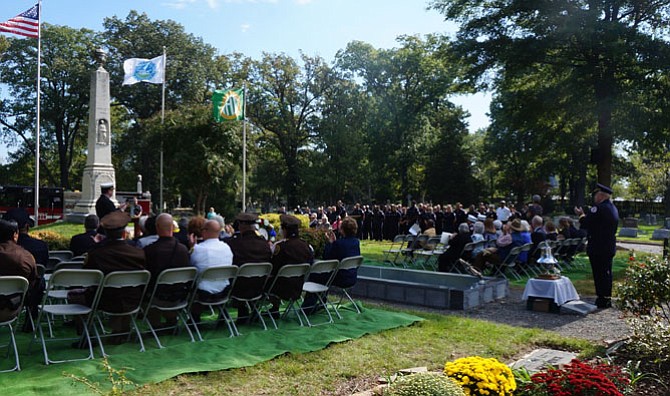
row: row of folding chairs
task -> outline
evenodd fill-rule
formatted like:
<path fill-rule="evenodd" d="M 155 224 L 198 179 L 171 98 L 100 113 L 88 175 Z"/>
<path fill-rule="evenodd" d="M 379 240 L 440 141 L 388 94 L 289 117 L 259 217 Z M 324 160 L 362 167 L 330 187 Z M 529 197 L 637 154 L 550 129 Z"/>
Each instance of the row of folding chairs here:
<path fill-rule="evenodd" d="M 55 271 L 59 263 L 66 262 L 84 262 L 86 255 L 78 256 L 74 256 L 73 252 L 69 250 L 54 250 L 49 252 L 49 263 L 43 263 L 49 273 Z"/>
<path fill-rule="evenodd" d="M 135 335 L 141 351 L 146 350 L 138 321 L 142 321 L 155 340 L 159 349 L 164 347 L 158 334 L 168 331 L 174 334 L 184 329 L 192 342 L 203 340 L 201 329 L 206 321 L 197 321 L 191 314 L 192 304 L 200 304 L 219 314 L 217 324 L 224 322 L 231 337 L 241 335 L 228 309 L 231 305 L 246 306 L 250 321 L 257 321 L 267 330 L 266 317 L 274 328 L 278 327 L 271 308 L 271 301 L 276 298 L 285 302 L 281 318 L 294 314 L 301 325 L 314 326 L 313 319 L 322 315 L 310 316 L 301 305 L 303 292 L 288 298 L 279 294 L 282 283 L 297 279 L 304 293 L 314 293 L 317 298 L 316 308 L 324 309 L 327 319 L 324 323 L 334 323 L 333 315 L 341 319 L 340 310 L 349 308 L 359 313 L 360 309 L 349 293 L 348 289 L 339 289 L 332 284 L 339 269 L 358 268 L 364 259 L 359 256 L 341 260 L 316 261 L 313 265 L 301 264 L 283 266 L 275 276 L 271 278 L 272 263 L 251 263 L 240 266 L 218 266 L 207 268 L 198 276 L 196 267 L 188 267 L 165 270 L 158 277 L 153 288 L 148 290 L 150 275 L 148 271 L 119 271 L 104 275 L 99 270 L 63 269 L 54 272 L 50 277 L 34 328 L 34 336 L 31 344 L 40 343 L 46 364 L 92 359 L 94 355 L 94 343 L 98 344 L 102 356 L 107 356 L 104 345 L 105 340 L 110 336 L 123 337 L 128 341 Z M 106 310 L 100 303 L 105 290 L 137 288 L 140 292 L 138 302 L 120 312 Z M 0 295 L 19 295 L 22 306 L 28 283 L 23 277 L 0 277 Z M 197 290 L 197 284 L 202 281 L 216 281 L 227 280 L 231 283 L 226 291 L 211 298 L 202 299 Z M 114 335 L 104 324 L 104 318 L 126 316 L 130 318 L 130 331 Z M 0 324 L 8 327 L 11 337 L 7 345 L 14 353 L 16 364 L 11 370 L 19 370 L 20 366 L 13 327 L 21 310 L 20 306 L 15 315 Z M 86 289 L 95 290 L 91 306 L 69 302 L 68 295 L 73 289 Z M 148 315 L 151 310 L 175 313 L 176 322 L 160 327 L 153 326 Z M 55 351 L 52 344 L 71 340 L 89 352 L 81 358 L 71 358 L 72 349 Z M 65 326 L 57 326 L 65 318 L 73 318 L 78 321 L 81 334 L 76 336 Z M 161 290 L 165 287 L 178 288 L 181 292 L 174 301 L 165 301 Z M 328 273 L 327 281 L 324 285 L 307 281 L 311 273 Z M 333 291 L 339 291 L 339 301 L 328 301 L 328 295 Z"/>
<path fill-rule="evenodd" d="M 441 237 L 437 236 L 433 237 L 426 235 L 408 235 L 397 235 L 393 240 L 389 248 L 383 251 L 384 255 L 382 261 L 393 266 L 404 268 L 411 268 L 427 270 L 437 270 L 437 259 L 448 247 L 441 242 Z"/>

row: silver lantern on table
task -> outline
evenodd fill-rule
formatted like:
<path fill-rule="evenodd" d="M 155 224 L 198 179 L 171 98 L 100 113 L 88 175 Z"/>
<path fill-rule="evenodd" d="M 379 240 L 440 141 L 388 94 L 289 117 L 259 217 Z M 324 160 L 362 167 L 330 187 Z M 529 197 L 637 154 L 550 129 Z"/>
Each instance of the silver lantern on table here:
<path fill-rule="evenodd" d="M 560 271 L 557 267 L 558 260 L 554 257 L 552 253 L 551 248 L 548 243 L 544 243 L 541 248 L 541 256 L 536 262 L 544 268 L 544 272 L 537 277 L 543 279 L 549 279 L 553 280 L 560 279 L 561 277 Z"/>

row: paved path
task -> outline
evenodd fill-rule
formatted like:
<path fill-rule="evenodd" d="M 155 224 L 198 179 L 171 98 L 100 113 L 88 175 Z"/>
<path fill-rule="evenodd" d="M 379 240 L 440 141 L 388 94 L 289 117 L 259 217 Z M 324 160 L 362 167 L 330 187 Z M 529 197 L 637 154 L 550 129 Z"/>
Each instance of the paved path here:
<path fill-rule="evenodd" d="M 663 254 L 663 245 L 642 244 L 625 242 L 618 242 L 617 245 L 623 248 L 628 249 L 632 249 L 636 251 L 641 252 L 656 254 Z"/>

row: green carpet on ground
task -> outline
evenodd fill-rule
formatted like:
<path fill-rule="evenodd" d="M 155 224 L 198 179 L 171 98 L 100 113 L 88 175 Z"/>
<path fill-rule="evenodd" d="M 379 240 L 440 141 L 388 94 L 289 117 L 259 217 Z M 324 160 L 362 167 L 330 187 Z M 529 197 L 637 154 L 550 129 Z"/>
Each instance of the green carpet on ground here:
<path fill-rule="evenodd" d="M 230 338 L 226 326 L 221 326 L 217 329 L 210 328 L 203 332 L 204 342 L 190 343 L 186 332 L 178 336 L 160 337 L 166 349 L 158 349 L 152 336 L 144 337 L 147 352 L 141 353 L 137 342 L 116 346 L 105 347 L 109 356 L 109 364 L 115 369 L 127 368 L 126 377 L 138 385 L 159 382 L 184 373 L 212 371 L 251 366 L 286 353 L 304 353 L 322 349 L 333 343 L 359 338 L 365 335 L 412 324 L 422 318 L 402 313 L 366 308 L 361 315 L 342 310 L 343 320 L 335 319 L 335 323 L 316 326 L 311 328 L 301 327 L 293 320 L 280 321 L 279 329 L 264 331 L 257 325 L 240 327 L 241 336 Z M 41 350 L 37 344 L 33 345 L 31 354 L 27 354 L 29 336 L 18 333 L 22 372 L 0 373 L 0 387 L 6 395 L 67 395 L 92 393 L 86 386 L 65 377 L 65 373 L 75 375 L 101 384 L 104 389 L 112 387 L 102 366 L 102 359 L 50 365 L 45 367 Z M 67 344 L 52 344 L 48 350 L 83 355 L 86 351 L 68 350 Z M 3 354 L 0 360 L 1 368 L 9 367 L 10 361 Z M 99 348 L 95 348 L 96 356 L 100 356 Z M 0 335 L 4 338 L 9 335 L 5 332 Z"/>

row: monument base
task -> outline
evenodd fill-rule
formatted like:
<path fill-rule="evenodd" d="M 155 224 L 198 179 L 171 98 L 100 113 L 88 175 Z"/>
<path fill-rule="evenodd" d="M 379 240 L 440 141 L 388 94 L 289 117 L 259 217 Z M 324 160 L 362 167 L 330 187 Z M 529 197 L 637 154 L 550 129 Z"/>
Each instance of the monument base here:
<path fill-rule="evenodd" d="M 90 213 L 73 212 L 65 215 L 65 222 L 79 224 L 83 224 L 85 220 L 85 219 L 89 214 Z"/>

